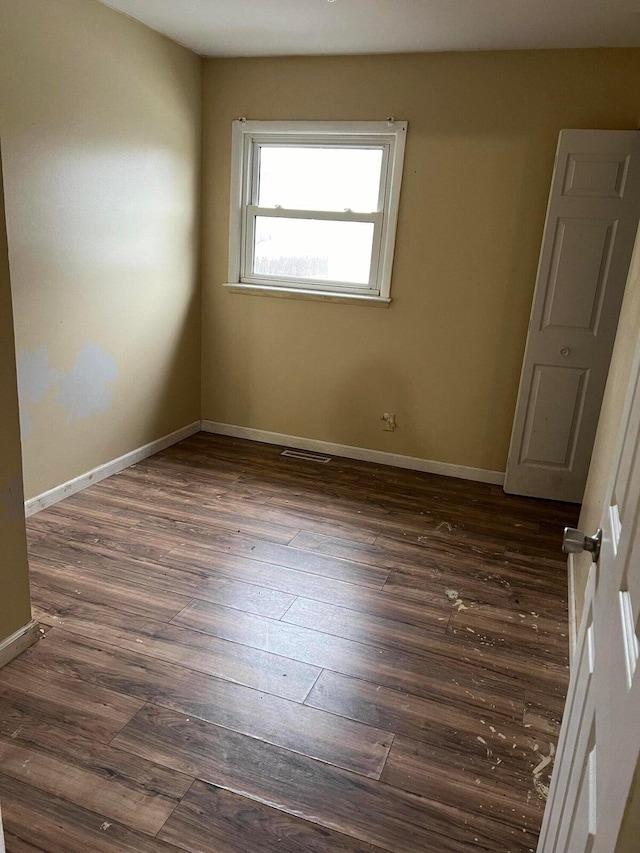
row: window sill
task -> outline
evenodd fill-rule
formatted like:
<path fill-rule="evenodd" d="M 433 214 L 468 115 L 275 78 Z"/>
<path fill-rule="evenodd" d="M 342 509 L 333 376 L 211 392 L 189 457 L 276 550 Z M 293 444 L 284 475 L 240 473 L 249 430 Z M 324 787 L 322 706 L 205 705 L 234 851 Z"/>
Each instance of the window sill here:
<path fill-rule="evenodd" d="M 233 293 L 241 293 L 262 296 L 267 296 L 283 298 L 304 299 L 315 301 L 326 301 L 371 306 L 388 307 L 392 298 L 373 295 L 366 295 L 290 287 L 282 287 L 241 283 L 224 283 L 223 286 Z"/>

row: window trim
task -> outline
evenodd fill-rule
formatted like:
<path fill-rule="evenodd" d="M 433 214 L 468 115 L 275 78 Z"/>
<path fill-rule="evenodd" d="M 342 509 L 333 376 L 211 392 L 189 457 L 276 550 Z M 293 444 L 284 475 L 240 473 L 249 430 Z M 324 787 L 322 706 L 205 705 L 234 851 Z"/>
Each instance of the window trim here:
<path fill-rule="evenodd" d="M 390 120 L 381 122 L 339 122 L 249 121 L 240 118 L 232 123 L 232 149 L 229 229 L 229 262 L 227 287 L 238 292 L 257 292 L 274 295 L 299 295 L 308 298 L 347 298 L 361 304 L 365 299 L 388 304 L 390 300 L 390 289 L 404 157 L 407 122 Z M 378 211 L 371 213 L 287 210 L 280 208 L 258 208 L 257 203 L 257 161 L 260 145 L 301 143 L 321 145 L 327 143 L 358 147 L 369 145 L 383 148 L 383 156 Z M 252 262 L 255 215 L 289 216 L 337 221 L 371 221 L 375 227 L 369 283 L 360 286 L 335 282 L 282 277 L 276 278 L 241 274 Z"/>

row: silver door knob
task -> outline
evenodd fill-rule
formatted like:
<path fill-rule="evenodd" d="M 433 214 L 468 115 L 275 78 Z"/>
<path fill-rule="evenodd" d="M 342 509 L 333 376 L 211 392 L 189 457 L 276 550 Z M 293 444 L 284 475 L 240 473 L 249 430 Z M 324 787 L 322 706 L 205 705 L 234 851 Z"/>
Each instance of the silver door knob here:
<path fill-rule="evenodd" d="M 591 552 L 594 563 L 598 560 L 602 539 L 602 530 L 599 528 L 594 536 L 587 536 L 581 531 L 574 528 L 566 527 L 564 531 L 562 552 L 569 553 L 580 553 L 583 551 Z"/>

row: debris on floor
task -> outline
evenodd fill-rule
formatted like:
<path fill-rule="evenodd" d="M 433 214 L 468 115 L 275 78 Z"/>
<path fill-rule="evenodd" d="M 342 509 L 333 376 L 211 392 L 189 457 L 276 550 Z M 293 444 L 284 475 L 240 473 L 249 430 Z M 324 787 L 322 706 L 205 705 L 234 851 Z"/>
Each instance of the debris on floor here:
<path fill-rule="evenodd" d="M 546 800 L 548 796 L 550 788 L 539 779 L 534 777 L 533 783 L 536 791 L 542 798 Z"/>
<path fill-rule="evenodd" d="M 463 602 L 458 591 L 453 589 L 445 589 L 444 593 L 446 597 L 451 603 L 453 608 L 456 608 L 459 612 L 468 608 Z"/>
<path fill-rule="evenodd" d="M 549 754 L 543 757 L 536 766 L 532 770 L 534 790 L 544 799 L 547 799 L 549 792 L 549 785 L 542 781 L 542 776 L 547 767 L 552 764 L 555 754 L 555 747 L 553 743 L 549 743 Z M 550 774 L 550 770 L 547 772 Z"/>
<path fill-rule="evenodd" d="M 555 754 L 555 747 L 553 743 L 550 743 L 550 751 L 548 756 L 544 756 L 532 771 L 534 776 L 540 776 L 542 772 L 551 762 Z"/>

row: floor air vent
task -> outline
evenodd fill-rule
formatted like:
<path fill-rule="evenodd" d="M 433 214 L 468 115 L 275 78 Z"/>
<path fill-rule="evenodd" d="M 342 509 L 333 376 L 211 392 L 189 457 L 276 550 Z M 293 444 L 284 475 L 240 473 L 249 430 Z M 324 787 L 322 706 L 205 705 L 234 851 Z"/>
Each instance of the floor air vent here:
<path fill-rule="evenodd" d="M 281 453 L 281 456 L 290 457 L 306 461 L 315 462 L 323 464 L 326 464 L 332 461 L 331 457 L 323 456 L 318 454 L 295 450 L 286 450 Z"/>

